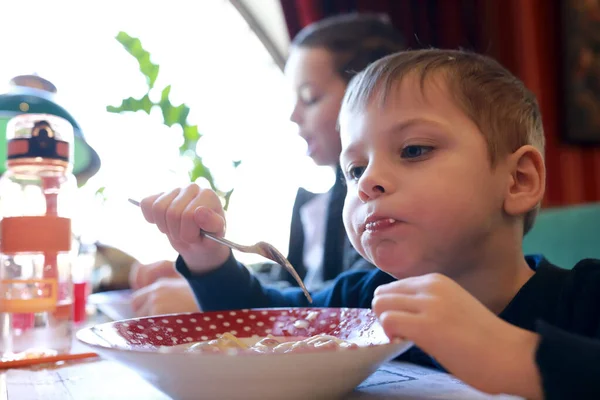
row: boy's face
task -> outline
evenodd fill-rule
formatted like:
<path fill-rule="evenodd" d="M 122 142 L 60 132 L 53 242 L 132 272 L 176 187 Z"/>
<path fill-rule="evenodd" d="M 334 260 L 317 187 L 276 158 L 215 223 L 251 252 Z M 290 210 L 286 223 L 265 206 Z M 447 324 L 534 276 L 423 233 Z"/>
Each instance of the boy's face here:
<path fill-rule="evenodd" d="M 300 136 L 306 141 L 308 154 L 317 165 L 337 165 L 341 148 L 339 133 L 336 126 L 342 100 L 346 87 L 346 83 L 334 69 L 333 57 L 329 51 L 319 48 L 300 48 L 292 48 L 284 73 L 291 82 L 296 95 L 296 99 L 293 111 L 289 119 L 298 125 Z"/>
<path fill-rule="evenodd" d="M 423 91 L 420 87 L 418 77 L 410 74 L 391 91 L 386 103 L 381 107 L 376 99 L 360 112 L 344 112 L 340 121 L 342 145 L 341 166 L 346 176 L 348 189 L 344 210 L 344 223 L 352 243 L 362 255 L 383 270 L 399 278 L 434 272 L 446 273 L 452 278 L 484 259 L 503 219 L 504 194 L 507 189 L 510 175 L 502 159 L 492 170 L 485 139 L 477 127 L 458 107 L 448 93 L 444 80 L 440 76 L 429 78 Z"/>

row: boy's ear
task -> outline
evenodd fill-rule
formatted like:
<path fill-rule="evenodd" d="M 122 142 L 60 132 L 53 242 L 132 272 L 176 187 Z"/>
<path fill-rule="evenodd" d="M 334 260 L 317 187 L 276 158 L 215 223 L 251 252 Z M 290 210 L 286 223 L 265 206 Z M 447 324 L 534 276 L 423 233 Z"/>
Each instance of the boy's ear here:
<path fill-rule="evenodd" d="M 504 205 L 505 212 L 512 216 L 523 215 L 537 206 L 543 199 L 545 188 L 546 173 L 544 160 L 542 154 L 534 147 L 530 145 L 524 145 L 508 157 L 508 165 L 510 174 L 508 192 L 505 198 Z"/>

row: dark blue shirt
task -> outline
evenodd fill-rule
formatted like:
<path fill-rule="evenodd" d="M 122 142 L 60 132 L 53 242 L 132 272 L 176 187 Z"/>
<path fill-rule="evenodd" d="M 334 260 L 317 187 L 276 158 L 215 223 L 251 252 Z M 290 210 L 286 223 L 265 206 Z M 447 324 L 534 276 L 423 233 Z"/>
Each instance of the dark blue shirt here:
<path fill-rule="evenodd" d="M 500 314 L 499 317 L 516 326 L 538 333 L 541 337 L 536 354 L 536 361 L 541 376 L 545 399 L 600 399 L 600 260 L 581 260 L 571 271 L 556 267 L 540 256 L 527 256 L 526 260 L 535 273 Z M 179 256 L 176 265 L 177 269 L 189 282 L 203 311 L 211 311 L 250 308 L 279 307 L 337 307 L 370 308 L 375 289 L 380 285 L 392 282 L 396 279 L 381 270 L 361 271 L 350 271 L 342 274 L 325 289 L 312 294 L 313 304 L 309 304 L 300 288 L 277 289 L 262 285 L 248 270 L 232 256 L 219 268 L 206 274 L 192 274 Z M 414 346 L 398 358 L 419 364 L 444 369 L 438 363 Z"/>

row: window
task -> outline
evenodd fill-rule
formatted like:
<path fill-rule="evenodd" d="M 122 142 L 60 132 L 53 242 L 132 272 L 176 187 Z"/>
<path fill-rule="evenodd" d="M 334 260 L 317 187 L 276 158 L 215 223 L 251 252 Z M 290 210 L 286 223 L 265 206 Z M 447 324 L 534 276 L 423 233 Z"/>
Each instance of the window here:
<path fill-rule="evenodd" d="M 288 119 L 292 104 L 292 95 L 282 73 L 266 50 L 234 7 L 225 0 L 163 2 L 144 1 L 64 2 L 9 2 L 3 6 L 3 20 L 0 28 L 3 56 L 0 65 L 0 84 L 19 74 L 36 73 L 57 85 L 60 102 L 79 122 L 88 141 L 102 158 L 102 168 L 80 191 L 82 205 L 76 216 L 78 225 L 89 235 L 107 244 L 123 249 L 144 262 L 176 257 L 166 238 L 143 220 L 141 213 L 125 200 L 129 197 L 138 198 L 188 183 L 177 152 L 180 136 L 163 125 L 159 113 L 113 114 L 106 112 L 106 105 L 117 105 L 126 97 L 140 97 L 145 91 L 145 82 L 134 60 L 114 38 L 120 30 L 139 38 L 161 69 L 156 85 L 158 96 L 165 85 L 172 84 L 171 97 L 174 104 L 185 103 L 191 108 L 190 121 L 197 124 L 203 136 L 198 150 L 222 189 L 235 188 L 228 212 L 228 239 L 249 244 L 262 240 L 271 242 L 283 252 L 287 252 L 292 204 L 298 185 L 317 191 L 326 191 L 334 181 L 329 169 L 316 167 L 305 154 L 305 144 L 296 134 L 296 128 Z M 94 192 L 101 187 L 106 187 L 107 201 L 101 204 L 94 200 Z M 255 256 L 238 255 L 241 260 L 248 262 L 260 261 Z M 241 165 L 234 170 L 233 160 L 241 160 Z"/>

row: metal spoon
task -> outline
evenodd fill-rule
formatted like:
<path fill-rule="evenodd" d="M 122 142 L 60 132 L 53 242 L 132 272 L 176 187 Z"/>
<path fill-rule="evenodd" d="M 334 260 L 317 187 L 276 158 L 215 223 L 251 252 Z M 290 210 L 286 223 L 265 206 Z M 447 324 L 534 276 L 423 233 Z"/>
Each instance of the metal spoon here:
<path fill-rule="evenodd" d="M 241 252 L 257 254 L 275 262 L 285 268 L 295 279 L 304 293 L 309 302 L 312 303 L 312 299 L 302 280 L 290 262 L 272 245 L 263 241 L 255 243 L 254 245 L 248 246 L 237 244 L 214 234 L 200 229 L 200 233 L 206 237 L 214 241 Z M 139 207 L 140 205 L 139 201 L 128 199 L 129 202 Z"/>

